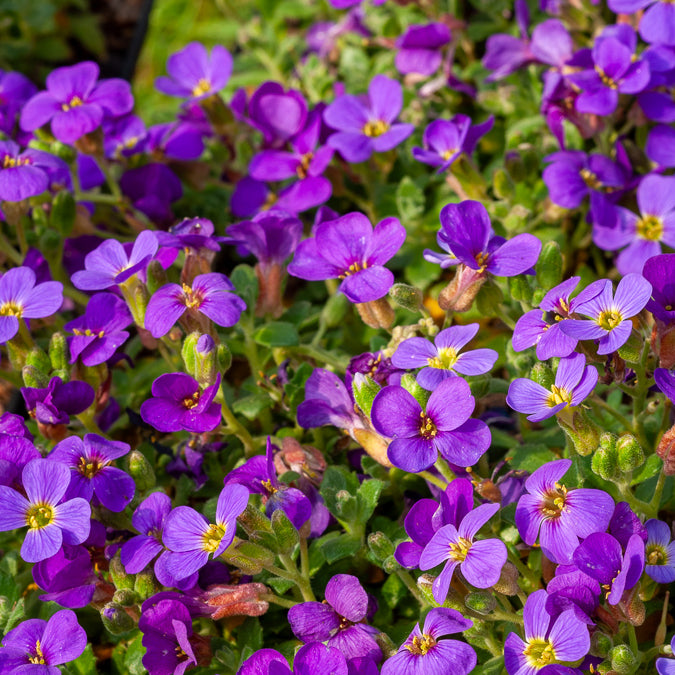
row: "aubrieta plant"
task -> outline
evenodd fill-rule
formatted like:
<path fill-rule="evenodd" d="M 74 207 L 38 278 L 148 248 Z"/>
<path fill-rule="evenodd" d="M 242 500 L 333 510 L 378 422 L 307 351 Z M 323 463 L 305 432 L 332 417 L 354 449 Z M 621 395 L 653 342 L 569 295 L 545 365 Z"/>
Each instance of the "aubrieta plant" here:
<path fill-rule="evenodd" d="M 93 60 L 59 67 L 34 84 L 18 73 L 0 72 L 0 672 L 29 674 L 362 675 L 638 675 L 675 673 L 671 584 L 675 583 L 675 252 L 675 4 L 653 0 L 409 3 L 380 0 L 332 0 L 321 3 L 214 3 L 237 31 L 211 26 L 197 34 L 231 36 L 225 45 L 185 41 L 156 77 L 154 93 L 115 78 L 105 79 Z"/>

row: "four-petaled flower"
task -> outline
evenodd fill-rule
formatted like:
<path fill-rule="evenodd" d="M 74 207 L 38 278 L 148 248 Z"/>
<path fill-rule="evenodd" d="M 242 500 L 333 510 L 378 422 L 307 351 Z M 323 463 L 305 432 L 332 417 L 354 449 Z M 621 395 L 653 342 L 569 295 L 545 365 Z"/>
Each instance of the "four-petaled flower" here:
<path fill-rule="evenodd" d="M 18 202 L 40 194 L 47 190 L 50 184 L 50 171 L 57 170 L 67 172 L 67 165 L 60 159 L 46 152 L 29 148 L 22 151 L 17 144 L 10 140 L 0 141 L 0 201 Z"/>
<path fill-rule="evenodd" d="M 658 583 L 672 583 L 675 579 L 675 542 L 671 541 L 671 529 L 665 522 L 651 518 L 645 524 L 648 535 L 645 550 L 645 573 Z"/>

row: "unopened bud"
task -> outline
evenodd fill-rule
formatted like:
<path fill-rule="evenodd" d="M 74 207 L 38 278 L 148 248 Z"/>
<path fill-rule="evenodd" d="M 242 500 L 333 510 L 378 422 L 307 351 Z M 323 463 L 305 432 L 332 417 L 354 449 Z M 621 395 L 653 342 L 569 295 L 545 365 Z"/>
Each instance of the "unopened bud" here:
<path fill-rule="evenodd" d="M 582 456 L 588 456 L 597 449 L 599 440 L 599 428 L 582 412 L 573 412 L 571 424 L 560 417 L 568 410 L 564 409 L 558 417 L 559 424 L 573 443 L 575 451 Z"/>
<path fill-rule="evenodd" d="M 630 335 L 628 340 L 618 349 L 618 356 L 630 364 L 637 364 L 640 360 L 644 343 L 642 338 L 633 330 Z"/>
<path fill-rule="evenodd" d="M 291 553 L 299 542 L 299 536 L 298 531 L 294 525 L 283 510 L 278 509 L 272 513 L 271 520 L 272 528 L 278 542 L 279 550 L 280 553 Z"/>
<path fill-rule="evenodd" d="M 466 607 L 479 614 L 486 615 L 491 613 L 496 608 L 497 602 L 493 594 L 483 591 L 476 591 L 470 593 L 465 596 L 464 601 Z"/>
<path fill-rule="evenodd" d="M 628 646 L 624 644 L 622 645 L 618 645 L 612 648 L 609 654 L 611 662 L 612 669 L 621 675 L 628 675 L 633 672 L 639 661 Z"/>
<path fill-rule="evenodd" d="M 109 602 L 100 611 L 102 622 L 106 629 L 113 635 L 120 635 L 133 630 L 136 626 L 134 621 L 121 604 L 114 602 Z"/>
<path fill-rule="evenodd" d="M 618 467 L 621 472 L 628 473 L 640 467 L 644 463 L 645 459 L 644 453 L 642 448 L 635 437 L 631 434 L 625 434 L 620 437 L 616 445 L 618 460 Z"/>
<path fill-rule="evenodd" d="M 64 238 L 70 235 L 74 226 L 77 213 L 77 209 L 75 200 L 72 194 L 69 190 L 62 190 L 56 194 L 52 204 L 49 221 L 51 227 L 58 231 Z"/>
<path fill-rule="evenodd" d="M 590 654 L 597 657 L 606 658 L 609 654 L 613 646 L 613 641 L 611 637 L 606 634 L 596 630 L 591 637 L 591 641 Z"/>
<path fill-rule="evenodd" d="M 656 450 L 656 454 L 663 460 L 663 471 L 665 475 L 675 475 L 675 426 L 673 426 L 663 435 Z"/>
<path fill-rule="evenodd" d="M 38 347 L 35 347 L 30 350 L 26 356 L 25 363 L 26 366 L 32 366 L 45 376 L 48 376 L 52 368 L 50 358 L 43 350 Z"/>
<path fill-rule="evenodd" d="M 413 286 L 401 283 L 395 283 L 389 291 L 389 295 L 396 304 L 413 312 L 419 312 L 423 304 L 423 294 L 421 290 Z"/>
<path fill-rule="evenodd" d="M 75 162 L 77 155 L 76 150 L 70 145 L 57 141 L 46 147 L 46 151 L 47 151 L 55 155 L 69 164 Z"/>
<path fill-rule="evenodd" d="M 389 329 L 393 323 L 394 319 L 394 312 L 386 298 L 386 296 L 377 300 L 370 301 L 365 303 L 356 303 L 356 307 L 363 322 L 371 328 L 380 329 Z"/>
<path fill-rule="evenodd" d="M 393 555 L 395 549 L 393 544 L 384 532 L 379 531 L 370 534 L 367 541 L 369 549 L 373 556 L 380 562 Z"/>
<path fill-rule="evenodd" d="M 234 585 L 216 584 L 209 587 L 199 598 L 212 609 L 211 618 L 217 620 L 225 617 L 238 616 L 247 616 L 256 617 L 265 614 L 269 607 L 269 603 L 261 598 L 270 593 L 269 589 L 262 583 L 245 583 L 247 584 Z"/>
<path fill-rule="evenodd" d="M 56 332 L 51 335 L 48 352 L 50 364 L 52 369 L 61 371 L 70 369 L 69 360 L 69 353 L 66 338 L 62 332 Z M 65 382 L 69 379 L 61 379 Z"/>
<path fill-rule="evenodd" d="M 508 595 L 510 596 L 517 595 L 520 590 L 518 584 L 519 574 L 518 570 L 513 563 L 507 561 L 502 568 L 500 578 L 498 582 L 493 587 L 495 591 L 503 595 Z"/>
<path fill-rule="evenodd" d="M 559 244 L 554 241 L 548 241 L 543 246 L 535 268 L 537 284 L 544 290 L 547 291 L 562 282 L 563 266 L 563 259 L 561 250 Z"/>
<path fill-rule="evenodd" d="M 322 311 L 322 318 L 325 324 L 329 328 L 333 328 L 339 326 L 345 318 L 350 302 L 343 293 L 336 293 L 327 300 Z"/>
<path fill-rule="evenodd" d="M 50 378 L 35 367 L 30 365 L 22 367 L 22 377 L 25 387 L 45 389 L 47 387 Z"/>
<path fill-rule="evenodd" d="M 616 446 L 616 437 L 612 434 L 606 432 L 600 435 L 599 446 L 593 455 L 591 464 L 591 468 L 594 473 L 605 480 L 612 481 L 619 476 L 618 457 Z"/>
<path fill-rule="evenodd" d="M 490 280 L 481 287 L 476 298 L 476 306 L 481 315 L 486 316 L 496 316 L 499 305 L 503 302 L 504 298 L 501 290 L 494 281 Z"/>
<path fill-rule="evenodd" d="M 222 343 L 217 346 L 216 356 L 217 360 L 217 368 L 220 373 L 223 374 L 228 371 L 231 366 L 232 362 L 232 354 L 229 348 L 226 344 Z"/>
<path fill-rule="evenodd" d="M 546 363 L 539 362 L 534 365 L 529 374 L 529 378 L 544 388 L 550 390 L 552 385 L 554 384 L 555 378 L 552 370 Z"/>
<path fill-rule="evenodd" d="M 147 269 L 147 286 L 148 292 L 152 295 L 161 287 L 168 283 L 168 277 L 159 260 L 154 259 L 149 262 Z"/>
<path fill-rule="evenodd" d="M 355 401 L 358 406 L 367 417 L 369 418 L 375 396 L 378 394 L 381 388 L 369 375 L 365 375 L 361 373 L 356 373 L 352 381 L 352 389 Z"/>
<path fill-rule="evenodd" d="M 155 473 L 150 463 L 140 450 L 133 450 L 127 455 L 128 468 L 128 472 L 135 481 L 138 493 L 142 493 L 154 487 L 156 483 L 156 478 Z"/>
<path fill-rule="evenodd" d="M 531 303 L 533 294 L 532 288 L 526 275 L 522 274 L 521 275 L 513 276 L 508 278 L 508 284 L 510 296 L 515 300 L 526 303 Z"/>
<path fill-rule="evenodd" d="M 401 569 L 401 566 L 396 559 L 393 554 L 382 561 L 381 566 L 383 570 L 386 574 L 392 574 Z"/>
<path fill-rule="evenodd" d="M 138 598 L 142 602 L 161 590 L 161 586 L 156 579 L 153 571 L 150 566 L 136 575 L 134 586 L 134 591 Z"/>
<path fill-rule="evenodd" d="M 196 379 L 203 388 L 209 386 L 214 383 L 216 376 L 216 345 L 211 335 L 194 332 L 188 335 L 183 341 L 182 356 L 187 373 Z"/>
<path fill-rule="evenodd" d="M 133 590 L 135 582 L 135 575 L 127 573 L 121 561 L 119 550 L 110 561 L 109 566 L 109 571 L 113 584 L 117 590 L 124 589 Z"/>
<path fill-rule="evenodd" d="M 126 589 L 120 589 L 114 593 L 112 601 L 121 605 L 124 607 L 129 607 L 137 604 L 139 599 L 137 595 L 134 590 Z"/>

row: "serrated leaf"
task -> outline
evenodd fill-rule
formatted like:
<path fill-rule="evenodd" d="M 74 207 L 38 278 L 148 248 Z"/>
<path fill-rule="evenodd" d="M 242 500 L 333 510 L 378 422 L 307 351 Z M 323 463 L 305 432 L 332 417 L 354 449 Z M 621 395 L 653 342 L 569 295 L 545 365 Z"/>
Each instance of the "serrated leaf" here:
<path fill-rule="evenodd" d="M 230 275 L 230 279 L 236 290 L 237 294 L 246 302 L 247 310 L 252 310 L 255 306 L 258 293 L 258 281 L 254 269 L 247 265 L 237 265 Z"/>
<path fill-rule="evenodd" d="M 271 322 L 259 328 L 254 334 L 254 340 L 259 344 L 268 347 L 297 346 L 299 343 L 299 337 L 296 325 L 286 322 Z"/>
<path fill-rule="evenodd" d="M 406 225 L 413 221 L 417 220 L 424 212 L 425 202 L 423 190 L 408 176 L 405 176 L 400 182 L 396 190 L 396 202 L 398 213 Z"/>
<path fill-rule="evenodd" d="M 327 562 L 331 564 L 345 558 L 355 555 L 361 547 L 361 543 L 360 539 L 348 534 L 344 533 L 336 537 L 322 542 L 321 548 Z"/>
<path fill-rule="evenodd" d="M 358 490 L 357 496 L 359 504 L 359 521 L 363 523 L 367 522 L 371 516 L 377 505 L 378 500 L 384 486 L 383 482 L 376 479 L 370 479 L 363 482 Z"/>

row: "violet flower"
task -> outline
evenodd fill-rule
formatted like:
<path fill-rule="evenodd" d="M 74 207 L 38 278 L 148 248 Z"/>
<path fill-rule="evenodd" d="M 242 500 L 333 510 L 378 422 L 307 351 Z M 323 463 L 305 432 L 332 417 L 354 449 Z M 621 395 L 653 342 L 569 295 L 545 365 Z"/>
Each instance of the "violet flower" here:
<path fill-rule="evenodd" d="M 547 557 L 554 562 L 564 564 L 569 563 L 580 539 L 585 538 L 595 532 L 602 532 L 606 530 L 614 511 L 614 501 L 606 492 L 596 489 L 568 489 L 560 481 L 573 463 L 568 458 L 550 462 L 540 467 L 527 479 L 525 486 L 528 492 L 519 499 L 515 516 L 516 525 L 523 541 L 531 547 L 539 537 L 542 550 Z"/>
<path fill-rule="evenodd" d="M 183 189 L 181 181 L 171 169 L 162 163 L 152 162 L 126 171 L 120 179 L 119 185 L 122 192 L 130 201 L 135 208 L 147 216 L 153 222 L 167 225 L 174 220 L 170 205 L 183 196 Z"/>
<path fill-rule="evenodd" d="M 675 579 L 675 542 L 671 542 L 671 533 L 670 528 L 665 522 L 654 519 L 648 519 L 645 524 L 648 535 L 645 550 L 646 574 L 657 583 L 672 583 Z"/>
<path fill-rule="evenodd" d="M 22 482 L 26 497 L 9 487 L 0 485 L 0 531 L 8 531 L 28 526 L 28 531 L 25 536 L 21 549 L 21 557 L 27 562 L 38 562 L 54 555 L 59 551 L 63 543 L 74 545 L 82 543 L 89 536 L 91 509 L 88 502 L 80 497 L 63 501 L 69 483 L 70 473 L 67 467 L 59 463 L 41 459 L 35 459 L 26 464 L 22 472 Z"/>
<path fill-rule="evenodd" d="M 29 415 L 40 423 L 46 425 L 68 424 L 70 420 L 70 415 L 76 415 L 81 413 L 93 403 L 95 395 L 93 388 L 88 383 L 80 381 L 71 381 L 64 384 L 59 376 L 55 376 L 50 379 L 47 388 L 38 388 L 22 387 L 21 391 Z"/>
<path fill-rule="evenodd" d="M 646 42 L 661 45 L 675 46 L 675 7 L 667 0 L 608 0 L 608 7 L 617 14 L 632 14 L 644 9 L 639 25 L 639 33 Z"/>
<path fill-rule="evenodd" d="M 82 440 L 76 436 L 70 436 L 56 445 L 47 458 L 70 468 L 70 482 L 66 494 L 67 498 L 80 497 L 90 501 L 93 496 L 106 508 L 114 512 L 122 512 L 136 493 L 134 480 L 122 470 L 111 466 L 112 461 L 126 455 L 131 448 L 128 444 L 117 441 L 110 441 L 94 433 L 87 433 Z"/>
<path fill-rule="evenodd" d="M 130 113 L 126 115 L 105 121 L 103 125 L 104 137 L 104 151 L 107 158 L 118 159 L 140 153 L 147 135 L 145 123 L 140 117 Z"/>
<path fill-rule="evenodd" d="M 626 502 L 617 503 L 611 520 L 609 526 L 609 532 L 621 545 L 625 549 L 631 537 L 636 534 L 646 544 L 648 537 L 648 531 L 639 518 Z"/>
<path fill-rule="evenodd" d="M 112 357 L 115 352 L 129 337 L 129 333 L 123 329 L 134 321 L 125 302 L 117 296 L 111 293 L 98 293 L 90 298 L 85 310 L 85 314 L 65 324 L 63 329 L 74 333 L 67 339 L 71 355 L 70 364 L 75 363 L 79 357 L 85 366 L 95 366 L 105 362 Z"/>
<path fill-rule="evenodd" d="M 533 592 L 528 598 L 523 611 L 525 641 L 515 633 L 510 633 L 506 639 L 504 647 L 504 664 L 509 675 L 560 675 L 573 672 L 568 666 L 555 666 L 562 662 L 575 662 L 586 656 L 590 648 L 590 638 L 587 626 L 577 618 L 573 610 L 567 610 L 553 620 L 546 610 L 547 593 L 544 589 Z"/>
<path fill-rule="evenodd" d="M 20 329 L 20 320 L 48 317 L 57 312 L 63 303 L 63 286 L 60 282 L 52 281 L 36 284 L 36 276 L 33 270 L 28 267 L 13 267 L 0 277 L 0 344 L 12 339 Z"/>
<path fill-rule="evenodd" d="M 0 130 L 8 136 L 13 136 L 15 130 L 17 117 L 23 106 L 37 91 L 37 87 L 26 77 L 18 72 L 5 71 L 0 68 Z M 24 138 L 18 142 L 24 143 Z"/>
<path fill-rule="evenodd" d="M 449 28 L 443 23 L 434 22 L 427 24 L 410 25 L 402 36 L 397 39 L 396 44 L 398 50 L 395 60 L 395 66 L 400 73 L 405 74 L 414 73 L 426 76 L 433 75 L 441 65 L 442 59 L 441 48 L 448 44 L 452 38 Z"/>
<path fill-rule="evenodd" d="M 671 372 L 664 368 L 657 368 L 654 372 L 655 383 L 659 390 L 669 399 L 673 402 L 675 402 L 675 371 Z"/>
<path fill-rule="evenodd" d="M 644 149 L 647 157 L 658 165 L 663 168 L 671 168 L 675 167 L 675 128 L 663 124 L 659 124 L 650 131 Z M 673 116 L 673 121 L 675 121 L 675 110 Z M 675 109 L 675 101 L 673 105 Z"/>
<path fill-rule="evenodd" d="M 501 540 L 493 538 L 473 541 L 480 528 L 500 509 L 500 504 L 482 504 L 466 515 L 456 528 L 453 524 L 445 525 L 437 531 L 422 553 L 419 564 L 421 570 L 429 570 L 444 562 L 445 566 L 441 572 L 434 580 L 432 587 L 434 600 L 441 605 L 445 602 L 454 572 L 457 567 L 468 583 L 477 588 L 489 588 L 498 582 L 508 554 L 505 544 Z"/>
<path fill-rule="evenodd" d="M 79 624 L 75 613 L 68 609 L 56 611 L 47 621 L 40 619 L 30 619 L 23 622 L 4 636 L 0 653 L 0 668 L 6 672 L 47 675 L 60 675 L 61 670 L 58 666 L 77 659 L 85 650 L 87 643 L 87 636 L 85 631 Z"/>
<path fill-rule="evenodd" d="M 167 71 L 170 77 L 160 77 L 156 79 L 155 84 L 156 88 L 163 93 L 173 96 L 195 100 L 199 100 L 218 93 L 227 83 L 232 72 L 233 60 L 228 50 L 219 45 L 213 47 L 210 56 L 202 43 L 192 42 L 181 50 L 169 57 L 167 61 Z"/>
<path fill-rule="evenodd" d="M 675 254 L 661 254 L 646 261 L 642 270 L 642 276 L 652 285 L 652 292 L 651 297 L 647 303 L 646 309 L 651 312 L 657 321 L 667 325 L 675 323 L 675 278 L 673 274 L 675 267 Z"/>
<path fill-rule="evenodd" d="M 33 578 L 36 584 L 47 593 L 39 597 L 44 602 L 55 602 L 63 607 L 74 609 L 86 607 L 91 601 L 95 593 L 97 580 L 89 551 L 83 546 L 70 546 L 66 544 L 53 556 L 37 563 L 32 570 Z"/>
<path fill-rule="evenodd" d="M 189 121 L 178 121 L 176 122 L 154 125 L 148 129 L 148 133 L 143 148 L 145 152 L 152 155 L 154 159 L 163 158 L 187 161 L 196 160 L 200 158 L 204 150 L 203 130 Z"/>
<path fill-rule="evenodd" d="M 214 236 L 214 226 L 211 220 L 203 218 L 186 218 L 177 224 L 170 227 L 167 232 L 157 231 L 155 235 L 161 247 L 176 249 L 176 254 L 181 250 L 187 249 L 191 252 L 198 253 L 204 253 L 203 249 L 213 252 L 220 252 L 220 243 L 224 238 Z"/>
<path fill-rule="evenodd" d="M 214 384 L 200 391 L 199 383 L 189 375 L 182 373 L 163 374 L 154 381 L 151 390 L 153 397 L 141 403 L 140 412 L 143 421 L 159 431 L 168 433 L 183 430 L 193 433 L 201 433 L 214 430 L 220 424 L 221 414 L 220 405 L 214 401 L 220 387 L 221 377 L 219 372 Z"/>
<path fill-rule="evenodd" d="M 426 616 L 423 629 L 417 624 L 396 654 L 387 659 L 381 669 L 381 675 L 436 675 L 450 668 L 457 675 L 466 675 L 473 670 L 477 662 L 477 657 L 473 648 L 467 644 L 456 640 L 445 640 L 441 638 L 447 635 L 461 632 L 473 626 L 473 622 L 463 617 L 456 610 L 448 608 L 433 608 Z"/>
<path fill-rule="evenodd" d="M 348 574 L 337 574 L 327 583 L 325 591 L 325 603 L 312 601 L 300 603 L 291 608 L 288 613 L 288 620 L 296 637 L 306 643 L 317 641 L 326 643 L 327 646 L 339 649 L 346 658 L 367 657 L 379 662 L 383 655 L 374 636 L 378 633 L 377 629 L 364 623 L 368 609 L 368 595 L 356 577 Z"/>
<path fill-rule="evenodd" d="M 422 368 L 416 376 L 417 382 L 426 389 L 433 391 L 443 380 L 459 375 L 473 376 L 488 373 L 492 368 L 498 357 L 497 352 L 491 349 L 478 349 L 460 353 L 461 349 L 476 335 L 479 329 L 479 324 L 473 324 L 452 326 L 441 331 L 435 336 L 433 346 L 426 338 L 414 337 L 401 342 L 392 356 L 392 365 L 405 369 Z"/>
<path fill-rule="evenodd" d="M 291 675 L 292 671 L 296 675 L 315 675 L 320 672 L 324 675 L 348 675 L 348 668 L 346 659 L 336 647 L 329 647 L 319 642 L 312 642 L 300 648 L 294 657 L 293 671 L 289 668 L 286 658 L 274 649 L 264 648 L 257 651 L 245 661 L 237 672 L 237 675 Z"/>
<path fill-rule="evenodd" d="M 574 354 L 560 360 L 555 379 L 555 383 L 548 389 L 537 383 L 526 378 L 517 378 L 510 383 L 506 401 L 509 406 L 517 411 L 528 415 L 527 419 L 532 422 L 539 422 L 549 418 L 565 410 L 568 415 L 567 408 L 579 406 L 592 392 L 598 382 L 598 371 L 593 365 L 586 365 L 586 357 L 582 354 Z"/>
<path fill-rule="evenodd" d="M 633 535 L 629 540 L 624 553 L 620 544 L 612 535 L 601 532 L 595 532 L 590 535 L 578 546 L 573 555 L 574 563 L 578 569 L 599 582 L 606 591 L 607 602 L 611 605 L 619 604 L 624 592 L 634 587 L 639 580 L 645 566 L 645 544 L 638 535 Z"/>
<path fill-rule="evenodd" d="M 491 440 L 490 431 L 484 422 L 469 418 L 475 407 L 475 401 L 468 384 L 462 379 L 458 377 L 444 380 L 433 391 L 424 410 L 418 401 L 403 387 L 392 385 L 383 388 L 374 399 L 371 414 L 372 423 L 377 432 L 392 439 L 386 454 L 393 465 L 406 471 L 414 473 L 425 470 L 434 464 L 440 453 L 447 462 L 464 467 L 473 466 L 489 447 Z"/>
<path fill-rule="evenodd" d="M 593 622 L 590 617 L 599 605 L 599 598 L 601 589 L 598 581 L 572 565 L 559 565 L 556 569 L 556 575 L 547 585 L 546 591 L 548 595 L 545 606 L 546 610 L 554 620 L 565 611 L 572 609 L 579 620 L 590 626 Z"/>
<path fill-rule="evenodd" d="M 212 558 L 217 558 L 228 548 L 234 539 L 236 528 L 236 519 L 246 508 L 250 492 L 242 485 L 233 484 L 225 486 L 218 497 L 215 520 L 215 524 L 210 524 L 206 518 L 190 507 L 180 506 L 174 509 L 166 518 L 162 538 L 170 552 L 167 556 L 167 570 L 177 580 L 184 579 L 200 569 Z"/>
<path fill-rule="evenodd" d="M 660 675 L 675 675 L 675 659 L 667 658 L 658 658 L 656 661 L 656 665 L 657 671 Z M 675 635 L 671 640 L 670 646 L 673 653 L 675 653 Z"/>
<path fill-rule="evenodd" d="M 631 318 L 639 313 L 645 306 L 650 298 L 652 291 L 651 284 L 638 274 L 628 274 L 622 278 L 617 287 L 616 292 L 612 298 L 612 281 L 602 279 L 593 282 L 577 296 L 577 313 L 593 318 L 586 320 L 575 319 L 561 323 L 561 330 L 567 335 L 580 340 L 599 340 L 598 354 L 603 355 L 612 353 L 621 347 L 629 338 L 633 328 Z"/>
<path fill-rule="evenodd" d="M 353 212 L 334 220 L 322 222 L 316 229 L 314 237 L 305 240 L 299 244 L 292 262 L 288 267 L 289 274 L 307 280 L 343 279 L 338 289 L 353 303 L 363 303 L 379 299 L 385 296 L 394 282 L 393 274 L 383 265 L 396 254 L 405 239 L 406 231 L 397 218 L 390 217 L 380 221 L 374 229 L 365 215 Z"/>
<path fill-rule="evenodd" d="M 236 324 L 241 314 L 246 308 L 245 302 L 233 293 L 235 287 L 223 273 L 208 273 L 195 276 L 191 287 L 186 284 L 166 284 L 154 293 L 148 304 L 145 316 L 145 326 L 155 338 L 163 337 L 187 311 L 189 319 L 199 324 L 201 328 L 208 328 L 208 319 L 220 326 L 229 327 Z"/>
<path fill-rule="evenodd" d="M 324 113 L 324 119 L 327 125 L 337 131 L 328 138 L 328 145 L 338 151 L 346 161 L 354 163 L 366 161 L 374 152 L 383 152 L 394 148 L 406 139 L 414 131 L 414 126 L 410 124 L 394 123 L 403 106 L 402 88 L 399 83 L 383 75 L 376 75 L 370 82 L 367 98 L 346 94 L 339 97 L 327 107 Z"/>
<path fill-rule="evenodd" d="M 72 143 L 99 127 L 105 115 L 118 116 L 128 113 L 133 108 L 133 99 L 129 82 L 116 78 L 97 82 L 99 75 L 99 67 L 95 62 L 87 61 L 75 65 L 58 68 L 51 72 L 46 79 L 47 91 L 40 92 L 28 101 L 22 110 L 20 123 L 23 130 L 33 131 L 50 122 L 53 135 L 61 142 Z"/>

